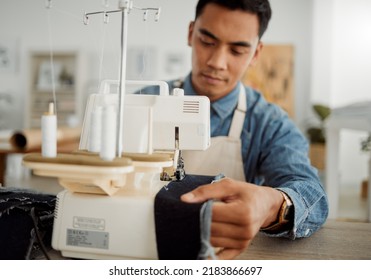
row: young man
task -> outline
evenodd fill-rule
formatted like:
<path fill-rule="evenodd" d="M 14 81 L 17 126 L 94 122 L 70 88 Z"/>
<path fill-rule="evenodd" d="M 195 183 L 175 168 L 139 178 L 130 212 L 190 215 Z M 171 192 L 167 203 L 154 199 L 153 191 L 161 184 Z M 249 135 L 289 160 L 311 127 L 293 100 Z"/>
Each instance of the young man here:
<path fill-rule="evenodd" d="M 268 0 L 198 0 L 195 20 L 189 24 L 188 43 L 192 50 L 192 71 L 185 79 L 170 82 L 170 91 L 175 87 L 182 87 L 187 95 L 204 95 L 210 99 L 211 137 L 211 147 L 205 151 L 199 152 L 182 151 L 186 172 L 190 174 L 209 175 L 225 174 L 226 178 L 212 184 L 204 185 L 181 197 L 184 202 L 197 203 L 213 200 L 211 233 L 210 242 L 213 247 L 221 248 L 216 256 L 220 259 L 233 259 L 247 248 L 257 233 L 262 231 L 269 235 L 294 239 L 309 236 L 321 227 L 328 215 L 328 204 L 326 195 L 315 170 L 310 164 L 308 156 L 308 143 L 300 131 L 282 110 L 278 106 L 268 103 L 257 91 L 243 85 L 240 80 L 249 66 L 254 65 L 263 47 L 261 40 L 271 16 L 271 9 Z"/>

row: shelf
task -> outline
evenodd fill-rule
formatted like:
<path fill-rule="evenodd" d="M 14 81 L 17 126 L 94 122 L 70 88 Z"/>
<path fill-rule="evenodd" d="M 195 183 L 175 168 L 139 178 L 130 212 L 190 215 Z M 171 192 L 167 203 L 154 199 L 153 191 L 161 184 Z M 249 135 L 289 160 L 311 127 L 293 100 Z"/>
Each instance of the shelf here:
<path fill-rule="evenodd" d="M 49 103 L 54 101 L 54 92 L 56 101 L 56 109 L 58 120 L 58 125 L 68 125 L 70 119 L 80 115 L 78 103 L 81 89 L 81 72 L 79 72 L 80 65 L 80 61 L 78 53 L 73 51 L 61 51 L 53 53 L 53 69 L 51 68 L 50 59 L 50 53 L 47 51 L 30 52 L 30 72 L 29 103 L 29 109 L 27 121 L 27 127 L 32 128 L 40 128 L 41 124 L 41 116 L 49 109 Z M 54 73 L 54 79 L 51 74 L 51 73 Z M 55 89 L 53 94 L 53 85 Z"/>

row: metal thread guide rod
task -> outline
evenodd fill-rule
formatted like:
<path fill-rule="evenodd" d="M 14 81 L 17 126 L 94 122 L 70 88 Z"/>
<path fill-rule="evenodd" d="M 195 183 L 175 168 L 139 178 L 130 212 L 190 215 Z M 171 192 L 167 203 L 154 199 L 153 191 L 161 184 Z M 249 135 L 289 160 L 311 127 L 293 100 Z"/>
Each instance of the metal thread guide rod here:
<path fill-rule="evenodd" d="M 104 22 L 108 24 L 108 14 L 112 13 L 121 12 L 122 17 L 121 28 L 121 57 L 120 61 L 119 100 L 118 114 L 117 129 L 116 153 L 117 157 L 121 157 L 123 150 L 123 127 L 124 105 L 124 97 L 126 86 L 125 79 L 126 81 L 126 72 L 127 50 L 128 21 L 128 15 L 132 9 L 142 10 L 144 13 L 143 20 L 146 21 L 147 20 L 148 12 L 152 10 L 156 11 L 155 16 L 155 21 L 159 21 L 160 12 L 160 8 L 141 8 L 133 6 L 133 0 L 120 0 L 118 5 L 119 9 L 110 11 L 102 11 L 87 13 L 84 14 L 84 24 L 87 25 L 89 21 L 89 15 L 102 14 L 104 15 Z"/>

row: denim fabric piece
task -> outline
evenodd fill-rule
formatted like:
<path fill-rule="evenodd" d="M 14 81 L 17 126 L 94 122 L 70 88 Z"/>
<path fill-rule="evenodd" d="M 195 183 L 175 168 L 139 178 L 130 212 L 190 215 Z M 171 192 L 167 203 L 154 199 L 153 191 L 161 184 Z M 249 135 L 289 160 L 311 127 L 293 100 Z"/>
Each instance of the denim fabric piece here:
<path fill-rule="evenodd" d="M 170 183 L 159 191 L 155 198 L 155 218 L 156 236 L 158 256 L 160 260 L 186 260 L 202 258 L 204 256 L 208 257 L 208 247 L 205 243 L 201 241 L 201 235 L 203 240 L 210 235 L 211 212 L 211 208 L 208 203 L 185 203 L 180 200 L 180 196 L 196 188 L 201 185 L 209 184 L 214 180 L 213 176 L 186 175 L 182 181 L 175 181 Z M 205 226 L 201 226 L 201 219 L 203 220 Z"/>
<path fill-rule="evenodd" d="M 201 239 L 201 248 L 198 257 L 198 259 L 217 259 L 214 248 L 213 247 L 210 243 L 211 232 L 212 212 L 212 210 L 213 200 L 209 200 L 205 203 L 204 203 L 201 209 L 200 214 Z M 225 177 L 224 174 L 217 174 L 219 175 L 215 176 L 211 182 L 211 184 L 217 182 Z"/>
<path fill-rule="evenodd" d="M 212 209 L 213 201 L 209 200 L 205 203 L 204 203 L 201 209 L 200 214 L 201 239 L 201 246 L 200 251 L 198 257 L 198 259 L 203 260 L 209 259 L 214 259 L 218 258 L 216 257 L 214 249 L 210 243 L 211 228 L 212 214 Z"/>
<path fill-rule="evenodd" d="M 50 248 L 56 197 L 53 195 L 42 194 L 28 190 L 12 188 L 0 188 L 0 230 L 0 255 L 0 259 L 7 259 L 11 260 L 20 259 L 32 259 L 36 258 L 42 254 L 42 245 Z M 41 237 L 41 245 L 37 237 Z"/>

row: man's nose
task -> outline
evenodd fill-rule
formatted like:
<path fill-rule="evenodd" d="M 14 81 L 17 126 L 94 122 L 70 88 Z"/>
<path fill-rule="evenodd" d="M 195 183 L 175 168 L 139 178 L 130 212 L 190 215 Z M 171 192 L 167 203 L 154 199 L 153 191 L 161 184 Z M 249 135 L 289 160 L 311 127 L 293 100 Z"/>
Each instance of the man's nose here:
<path fill-rule="evenodd" d="M 221 47 L 214 49 L 209 58 L 207 65 L 215 69 L 220 70 L 225 70 L 227 67 L 227 54 L 226 50 Z"/>

